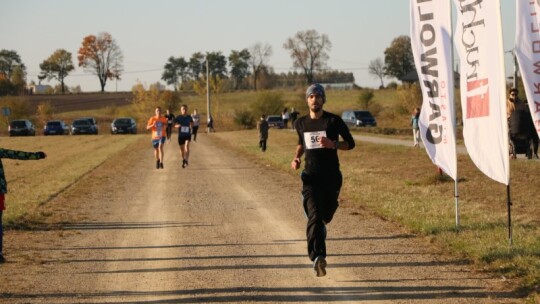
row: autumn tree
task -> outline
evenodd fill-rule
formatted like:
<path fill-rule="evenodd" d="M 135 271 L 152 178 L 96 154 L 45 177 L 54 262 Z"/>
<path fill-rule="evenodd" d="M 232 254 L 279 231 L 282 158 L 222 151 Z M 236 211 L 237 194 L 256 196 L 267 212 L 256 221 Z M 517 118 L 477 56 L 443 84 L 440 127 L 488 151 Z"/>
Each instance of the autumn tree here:
<path fill-rule="evenodd" d="M 191 58 L 190 58 L 188 66 L 189 66 L 189 73 L 192 79 L 192 80 L 196 80 L 200 77 L 203 72 L 204 74 L 206 70 L 205 63 L 206 59 L 205 55 L 200 52 L 195 52 L 197 53 L 192 54 Z"/>
<path fill-rule="evenodd" d="M 79 66 L 81 66 L 87 71 L 96 75 L 99 79 L 101 87 L 101 92 L 103 92 L 108 79 L 120 79 L 121 74 L 123 71 L 123 56 L 121 50 L 116 41 L 108 32 L 102 32 L 98 36 L 90 35 L 85 37 L 78 52 L 78 58 Z"/>
<path fill-rule="evenodd" d="M 179 83 L 183 82 L 187 79 L 188 75 L 188 63 L 183 57 L 175 58 L 171 56 L 166 64 L 165 64 L 161 79 L 165 81 L 169 85 L 173 85 L 175 92 L 179 86 Z"/>
<path fill-rule="evenodd" d="M 26 84 L 26 68 L 17 52 L 13 50 L 6 50 L 4 49 L 0 51 L 0 96 L 5 95 L 15 95 L 21 92 L 24 88 Z"/>
<path fill-rule="evenodd" d="M 250 58 L 248 59 L 248 63 L 251 67 L 252 71 L 253 82 L 253 86 L 254 90 L 257 90 L 257 82 L 260 76 L 261 72 L 267 64 L 269 58 L 272 54 L 272 47 L 267 43 L 263 44 L 257 43 L 249 48 Z"/>
<path fill-rule="evenodd" d="M 384 64 L 381 58 L 377 58 L 377 59 L 371 61 L 368 67 L 368 73 L 374 77 L 375 78 L 379 78 L 379 79 L 381 83 L 380 88 L 384 88 L 384 83 L 385 69 Z"/>
<path fill-rule="evenodd" d="M 229 66 L 231 67 L 230 73 L 232 77 L 235 81 L 234 88 L 238 90 L 239 86 L 243 81 L 249 74 L 249 69 L 250 65 L 249 65 L 248 61 L 251 57 L 249 51 L 246 49 L 239 51 L 232 50 L 228 58 L 229 62 Z"/>
<path fill-rule="evenodd" d="M 396 38 L 392 41 L 390 46 L 384 51 L 385 57 L 385 75 L 388 76 L 397 78 L 398 80 L 402 80 L 403 76 L 415 69 L 414 60 L 412 50 L 410 36 L 403 35 Z"/>
<path fill-rule="evenodd" d="M 214 78 L 214 79 L 218 78 L 223 79 L 227 78 L 228 71 L 227 70 L 227 58 L 220 51 L 216 52 L 206 52 L 206 58 L 208 61 L 208 65 L 210 77 Z"/>
<path fill-rule="evenodd" d="M 61 85 L 61 89 L 62 93 L 65 93 L 65 87 L 64 80 L 68 75 L 74 68 L 72 60 L 72 54 L 64 49 L 58 49 L 50 56 L 40 64 L 41 74 L 38 78 L 41 79 L 47 78 L 47 80 L 55 79 L 59 81 Z"/>
<path fill-rule="evenodd" d="M 0 72 L 6 79 L 11 80 L 12 75 L 15 68 L 18 67 L 26 74 L 26 68 L 17 52 L 13 50 L 6 50 L 4 49 L 0 51 Z"/>
<path fill-rule="evenodd" d="M 329 52 L 332 46 L 327 34 L 320 34 L 315 30 L 309 30 L 297 32 L 295 36 L 287 39 L 283 46 L 286 50 L 290 51 L 290 55 L 293 60 L 293 67 L 303 70 L 308 84 L 313 83 L 314 77 L 314 73 L 323 69 L 326 65 L 326 63 L 329 58 L 328 52 Z"/>

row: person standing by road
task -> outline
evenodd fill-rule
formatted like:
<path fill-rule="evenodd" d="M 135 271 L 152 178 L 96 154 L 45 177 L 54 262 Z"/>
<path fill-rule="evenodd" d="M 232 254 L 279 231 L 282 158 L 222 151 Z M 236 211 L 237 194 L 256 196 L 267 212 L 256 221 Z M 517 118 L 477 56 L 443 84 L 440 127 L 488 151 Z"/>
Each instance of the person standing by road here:
<path fill-rule="evenodd" d="M 347 126 L 339 116 L 322 110 L 326 100 L 324 88 L 319 84 L 312 84 L 307 88 L 306 99 L 309 109 L 309 114 L 296 120 L 295 127 L 298 137 L 298 144 L 290 167 L 295 170 L 299 169 L 301 164 L 301 158 L 305 153 L 305 165 L 301 175 L 303 203 L 304 210 L 308 220 L 306 230 L 308 255 L 313 264 L 313 269 L 318 277 L 326 275 L 326 236 L 327 232 L 326 226 L 332 219 L 338 207 L 338 198 L 342 183 L 342 175 L 339 167 L 338 150 L 352 150 L 355 146 L 355 142 Z M 339 141 L 339 135 L 344 140 Z"/>
<path fill-rule="evenodd" d="M 5 262 L 3 251 L 3 226 L 2 219 L 3 213 L 5 209 L 5 195 L 7 192 L 7 182 L 5 176 L 2 162 L 0 161 L 0 264 Z M 12 150 L 4 149 L 0 148 L 0 159 L 4 158 L 22 160 L 37 160 L 46 158 L 46 154 L 43 152 L 27 152 Z"/>
<path fill-rule="evenodd" d="M 298 118 L 299 112 L 296 111 L 294 107 L 292 108 L 291 109 L 290 118 L 291 122 L 291 126 L 294 131 L 294 125 L 297 118 Z"/>
<path fill-rule="evenodd" d="M 191 131 L 193 124 L 193 120 L 191 116 L 186 113 L 188 109 L 187 105 L 182 105 L 180 109 L 181 113 L 180 115 L 176 117 L 175 122 L 175 128 L 179 129 L 178 141 L 182 158 L 182 169 L 189 165 L 188 164 L 190 151 L 189 146 L 191 139 Z"/>
<path fill-rule="evenodd" d="M 163 169 L 164 152 L 163 147 L 166 137 L 167 118 L 162 116 L 161 107 L 155 107 L 155 115 L 151 117 L 148 121 L 146 129 L 152 131 L 152 145 L 154 149 L 154 153 L 156 161 L 156 169 Z"/>
<path fill-rule="evenodd" d="M 419 147 L 420 137 L 419 122 L 420 108 L 416 107 L 418 108 L 415 108 L 411 118 L 411 124 L 413 132 L 413 146 L 415 147 Z"/>
<path fill-rule="evenodd" d="M 267 147 L 267 143 L 269 127 L 267 120 L 266 122 L 266 117 L 263 113 L 263 115 L 261 115 L 260 120 L 257 124 L 257 128 L 259 132 L 259 146 L 262 152 L 265 152 Z"/>
<path fill-rule="evenodd" d="M 288 123 L 290 116 L 290 115 L 287 108 L 284 108 L 283 112 L 282 113 L 282 118 L 284 125 L 284 129 L 287 129 L 288 127 Z"/>
<path fill-rule="evenodd" d="M 170 109 L 167 109 L 166 112 L 165 118 L 167 119 L 167 123 L 166 136 L 167 140 L 170 142 L 171 135 L 172 133 L 172 129 L 175 118 L 174 114 L 172 113 L 171 113 Z"/>
<path fill-rule="evenodd" d="M 200 116 L 197 109 L 194 109 L 193 114 L 191 115 L 193 122 L 192 132 L 193 134 L 193 141 L 196 142 L 198 129 L 199 129 L 200 121 Z"/>
<path fill-rule="evenodd" d="M 208 116 L 207 125 L 207 133 L 210 133 L 215 132 L 214 126 L 213 125 L 214 121 L 212 116 L 210 115 Z"/>

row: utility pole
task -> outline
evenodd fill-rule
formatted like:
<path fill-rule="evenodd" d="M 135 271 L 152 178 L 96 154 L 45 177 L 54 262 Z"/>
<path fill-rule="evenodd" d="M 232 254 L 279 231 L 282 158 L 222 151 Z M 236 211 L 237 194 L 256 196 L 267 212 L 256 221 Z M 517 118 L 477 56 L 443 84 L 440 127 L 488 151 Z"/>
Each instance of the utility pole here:
<path fill-rule="evenodd" d="M 209 68 L 208 57 L 207 55 L 206 62 L 206 86 L 207 104 L 207 121 L 213 120 L 211 113 L 211 105 L 210 96 L 209 77 Z"/>

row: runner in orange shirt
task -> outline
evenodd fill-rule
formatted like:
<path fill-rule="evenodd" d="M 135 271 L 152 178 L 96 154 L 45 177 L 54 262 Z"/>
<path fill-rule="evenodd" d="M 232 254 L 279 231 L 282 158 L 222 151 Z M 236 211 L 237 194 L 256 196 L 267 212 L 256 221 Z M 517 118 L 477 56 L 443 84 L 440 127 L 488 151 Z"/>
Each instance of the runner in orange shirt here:
<path fill-rule="evenodd" d="M 161 109 L 158 105 L 155 110 L 155 116 L 152 116 L 148 121 L 146 129 L 148 130 L 151 129 L 152 131 L 152 144 L 154 149 L 154 153 L 156 160 L 156 169 L 163 169 L 164 152 L 163 147 L 166 137 L 167 119 L 161 115 Z"/>

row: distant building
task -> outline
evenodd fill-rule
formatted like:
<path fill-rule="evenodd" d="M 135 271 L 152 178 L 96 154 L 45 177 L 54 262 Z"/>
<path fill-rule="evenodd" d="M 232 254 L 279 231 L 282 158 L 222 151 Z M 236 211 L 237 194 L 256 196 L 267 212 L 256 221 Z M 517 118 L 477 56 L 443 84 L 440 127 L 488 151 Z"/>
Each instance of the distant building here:
<path fill-rule="evenodd" d="M 45 94 L 50 92 L 54 89 L 49 85 L 32 84 L 28 86 L 28 91 L 29 89 L 30 94 Z"/>

